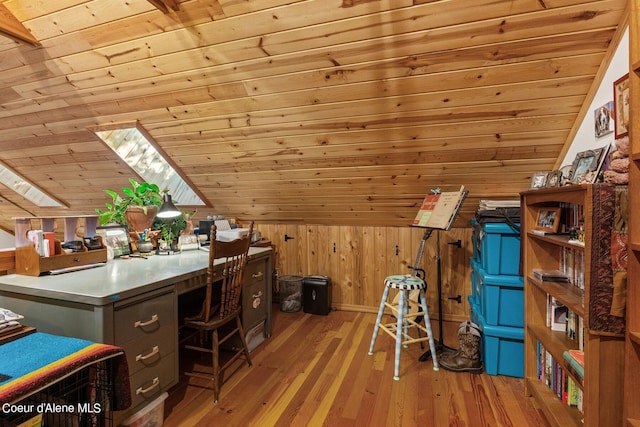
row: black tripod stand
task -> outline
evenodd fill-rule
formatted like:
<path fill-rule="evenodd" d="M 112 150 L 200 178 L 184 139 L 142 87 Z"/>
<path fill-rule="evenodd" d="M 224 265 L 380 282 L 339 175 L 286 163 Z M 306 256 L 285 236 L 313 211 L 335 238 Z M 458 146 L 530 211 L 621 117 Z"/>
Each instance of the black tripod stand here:
<path fill-rule="evenodd" d="M 442 299 L 442 275 L 441 266 L 440 243 L 440 233 L 438 229 L 437 234 L 437 249 L 436 253 L 437 269 L 437 281 L 438 303 L 438 324 L 439 336 L 435 346 L 436 352 L 443 351 L 454 351 L 456 350 L 444 344 L 443 333 Z M 419 361 L 427 361 L 432 356 L 430 350 L 428 350 L 419 357 Z"/>

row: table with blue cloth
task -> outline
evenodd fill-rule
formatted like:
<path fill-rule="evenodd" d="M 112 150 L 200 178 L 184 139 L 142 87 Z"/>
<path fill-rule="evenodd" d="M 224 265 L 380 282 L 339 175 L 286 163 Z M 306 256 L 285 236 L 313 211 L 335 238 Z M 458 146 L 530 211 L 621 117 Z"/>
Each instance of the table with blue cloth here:
<path fill-rule="evenodd" d="M 19 420 L 28 419 L 39 414 L 54 415 L 59 419 L 67 419 L 72 418 L 81 425 L 103 425 L 103 423 L 93 423 L 97 418 L 114 411 L 129 408 L 131 401 L 128 368 L 124 351 L 119 347 L 85 340 L 35 332 L 0 346 L 0 426 L 13 425 Z M 59 425 L 67 421 L 57 421 Z"/>

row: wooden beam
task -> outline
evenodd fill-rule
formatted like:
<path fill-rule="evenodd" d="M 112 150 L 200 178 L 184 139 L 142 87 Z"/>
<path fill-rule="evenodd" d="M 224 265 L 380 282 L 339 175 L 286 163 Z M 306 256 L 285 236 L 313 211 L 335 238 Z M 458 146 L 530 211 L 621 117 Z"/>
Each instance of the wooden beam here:
<path fill-rule="evenodd" d="M 41 46 L 40 43 L 4 5 L 5 4 L 0 3 L 0 32 L 16 40 L 28 43 L 34 46 Z"/>
<path fill-rule="evenodd" d="M 179 6 L 177 2 L 177 0 L 162 0 L 168 7 L 175 11 L 179 11 Z"/>
<path fill-rule="evenodd" d="M 170 13 L 169 12 L 169 8 L 175 11 L 179 11 L 179 6 L 176 0 L 148 0 L 148 1 L 161 11 L 166 14 Z"/>

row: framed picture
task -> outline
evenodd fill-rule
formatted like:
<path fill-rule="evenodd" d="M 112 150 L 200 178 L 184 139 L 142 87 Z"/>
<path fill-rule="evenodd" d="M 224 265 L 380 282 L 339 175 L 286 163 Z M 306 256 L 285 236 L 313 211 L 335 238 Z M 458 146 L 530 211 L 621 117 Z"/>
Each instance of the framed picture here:
<path fill-rule="evenodd" d="M 598 108 L 594 111 L 595 135 L 596 138 L 599 138 L 613 132 L 614 130 L 613 126 L 614 122 L 613 113 L 614 115 L 614 108 L 613 101 L 609 101 L 609 102 Z"/>
<path fill-rule="evenodd" d="M 551 233 L 556 233 L 558 229 L 560 218 L 560 207 L 556 208 L 540 208 L 537 213 L 536 224 L 533 229 Z"/>
<path fill-rule="evenodd" d="M 532 177 L 532 179 L 530 189 L 538 189 L 545 188 L 546 184 L 547 176 L 547 172 L 535 172 Z"/>
<path fill-rule="evenodd" d="M 627 73 L 626 75 L 617 80 L 613 83 L 614 95 L 614 122 L 615 138 L 617 139 L 628 134 L 629 116 L 630 116 L 629 107 L 629 101 L 630 97 L 629 92 L 629 76 Z"/>
<path fill-rule="evenodd" d="M 132 254 L 132 250 L 129 231 L 127 226 L 123 225 L 113 225 L 111 226 L 100 226 L 96 227 L 96 234 L 102 237 L 103 243 L 114 251 L 114 257 L 120 257 Z"/>
<path fill-rule="evenodd" d="M 585 180 L 591 183 L 591 178 L 588 178 L 588 175 L 596 170 L 598 166 L 598 154 L 592 150 L 586 150 L 577 154 L 572 165 L 572 170 L 571 179 L 572 183 L 577 184 Z"/>
<path fill-rule="evenodd" d="M 571 184 L 571 176 L 572 166 L 570 163 L 569 165 L 566 165 L 562 166 L 559 170 L 561 175 L 560 182 L 561 180 L 560 186 Z"/>
<path fill-rule="evenodd" d="M 549 188 L 557 187 L 561 185 L 562 173 L 560 170 L 554 170 L 548 174 L 546 182 L 546 187 Z"/>

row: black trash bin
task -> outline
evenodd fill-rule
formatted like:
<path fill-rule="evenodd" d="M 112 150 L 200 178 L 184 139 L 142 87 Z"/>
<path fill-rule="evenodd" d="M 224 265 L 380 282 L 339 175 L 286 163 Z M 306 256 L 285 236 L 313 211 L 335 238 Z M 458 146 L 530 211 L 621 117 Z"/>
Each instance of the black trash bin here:
<path fill-rule="evenodd" d="M 308 313 L 322 315 L 327 315 L 331 310 L 331 279 L 326 276 L 305 276 L 302 281 L 303 291 L 303 309 L 305 313 Z"/>

